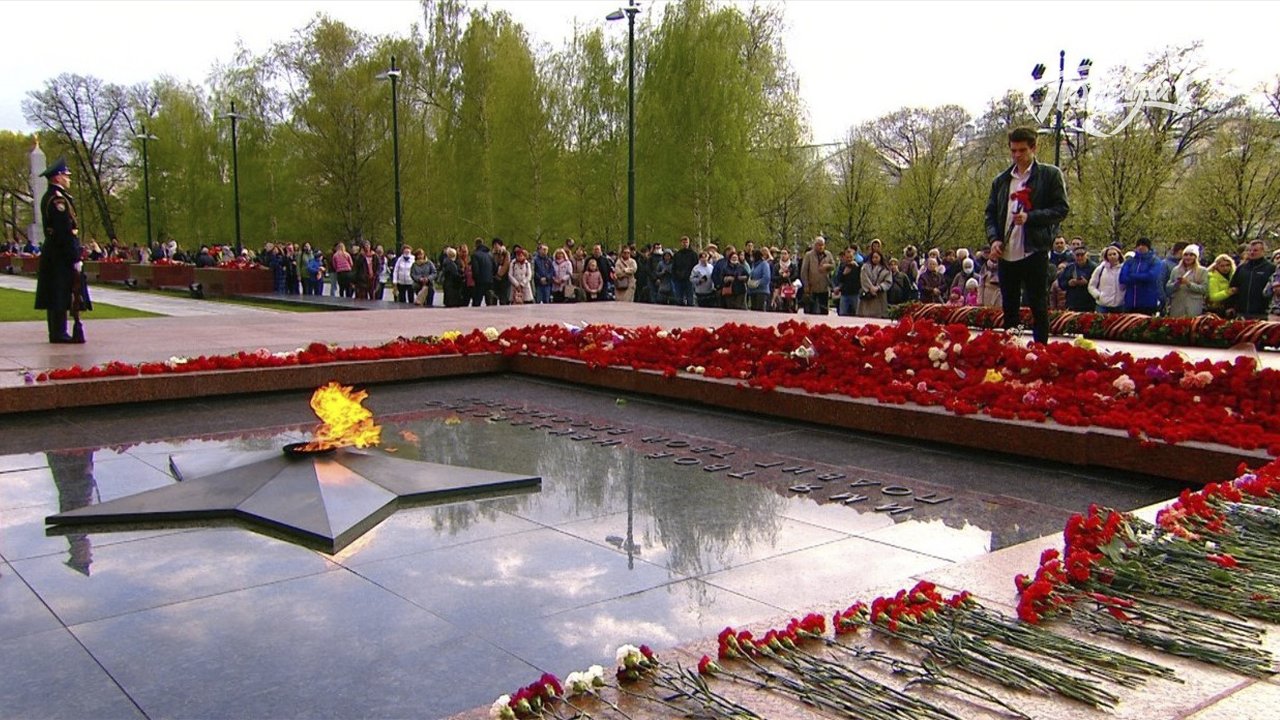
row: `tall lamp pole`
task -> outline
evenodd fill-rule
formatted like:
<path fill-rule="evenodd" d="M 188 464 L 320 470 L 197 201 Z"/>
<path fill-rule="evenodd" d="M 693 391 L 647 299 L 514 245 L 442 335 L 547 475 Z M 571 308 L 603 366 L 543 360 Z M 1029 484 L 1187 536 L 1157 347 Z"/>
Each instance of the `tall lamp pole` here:
<path fill-rule="evenodd" d="M 151 197 L 149 186 L 149 168 L 148 145 L 149 141 L 159 139 L 149 133 L 143 123 L 140 133 L 134 137 L 142 142 L 142 150 L 144 170 L 144 186 L 147 247 L 150 249 L 153 237 L 152 232 Z"/>
<path fill-rule="evenodd" d="M 635 96 L 634 72 L 635 68 L 635 17 L 639 12 L 638 4 L 633 1 L 630 5 L 611 12 L 605 18 L 610 21 L 622 20 L 625 16 L 628 22 L 628 169 L 627 173 L 628 195 L 628 207 L 627 230 L 628 246 L 634 246 L 635 242 L 635 118 L 634 114 Z"/>
<path fill-rule="evenodd" d="M 395 206 L 396 251 L 398 255 L 403 247 L 400 166 L 398 143 L 398 107 L 397 84 L 402 72 L 396 65 L 396 58 L 392 55 L 390 69 L 378 77 L 390 80 L 391 86 L 393 133 L 393 160 L 394 172 Z"/>
<path fill-rule="evenodd" d="M 231 121 L 231 129 L 233 160 L 233 190 L 235 221 L 236 255 L 237 259 L 241 257 L 243 250 L 241 231 L 241 224 L 240 201 L 238 185 L 238 156 L 237 123 L 244 116 L 236 112 L 235 104 L 233 100 L 230 105 L 230 112 L 222 117 Z"/>
<path fill-rule="evenodd" d="M 1060 155 L 1061 139 L 1064 128 L 1064 111 L 1068 103 L 1064 91 L 1066 78 L 1065 71 L 1065 49 L 1059 52 L 1059 78 L 1058 87 L 1054 99 L 1055 116 L 1053 126 L 1055 141 L 1054 164 L 1060 167 Z M 1073 85 L 1079 85 L 1074 94 L 1083 105 L 1087 115 L 1088 86 L 1092 60 L 1085 57 L 1081 62 L 1077 70 L 1080 80 L 1073 80 Z M 1039 107 L 1047 98 L 1047 87 L 1041 86 L 1032 95 L 1032 103 Z M 1038 81 L 1043 77 L 1046 67 L 1042 64 L 1037 64 L 1032 70 L 1033 79 Z M 1083 132 L 1083 128 L 1075 128 L 1076 132 Z"/>

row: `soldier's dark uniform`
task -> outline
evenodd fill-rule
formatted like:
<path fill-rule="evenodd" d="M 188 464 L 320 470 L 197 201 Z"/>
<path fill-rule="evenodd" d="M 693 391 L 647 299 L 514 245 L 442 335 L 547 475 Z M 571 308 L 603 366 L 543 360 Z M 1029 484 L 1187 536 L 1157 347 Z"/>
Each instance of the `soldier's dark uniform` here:
<path fill-rule="evenodd" d="M 65 189 L 51 181 L 41 201 L 44 236 L 37 279 L 35 308 L 46 310 L 50 343 L 69 343 L 73 341 L 67 330 L 67 318 L 78 273 L 74 265 L 81 260 L 81 246 L 78 237 L 77 218 L 73 198 Z M 68 173 L 65 162 L 60 160 L 41 174 L 51 179 L 55 176 Z"/>

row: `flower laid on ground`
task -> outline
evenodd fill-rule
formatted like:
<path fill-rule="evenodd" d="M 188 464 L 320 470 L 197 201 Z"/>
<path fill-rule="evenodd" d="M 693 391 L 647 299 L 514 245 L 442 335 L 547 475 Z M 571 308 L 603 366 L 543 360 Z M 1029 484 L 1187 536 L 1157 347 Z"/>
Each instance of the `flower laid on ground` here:
<path fill-rule="evenodd" d="M 765 391 L 787 388 L 814 394 L 834 394 L 892 404 L 939 406 L 959 415 L 984 414 L 992 418 L 1118 429 L 1139 440 L 1175 443 L 1198 440 L 1249 450 L 1261 448 L 1280 455 L 1280 371 L 1259 369 L 1250 357 L 1228 362 L 1192 361 L 1174 352 L 1161 358 L 1135 358 L 1125 353 L 1105 354 L 1064 343 L 1037 346 L 1032 353 L 998 333 L 972 332 L 963 326 L 904 320 L 893 326 L 838 327 L 786 321 L 763 333 L 759 327 L 730 323 L 717 328 L 692 328 L 660 334 L 654 327 L 631 328 L 591 325 L 571 329 L 558 324 L 507 328 L 494 339 L 480 331 L 430 338 L 399 338 L 382 346 L 339 348 L 316 342 L 297 352 L 194 357 L 184 364 L 114 362 L 89 368 L 75 367 L 40 373 L 38 381 L 255 368 L 472 354 L 526 355 L 581 362 L 589 369 L 610 367 L 654 371 L 673 378 L 683 371 L 715 379 L 731 379 Z M 1003 382 L 987 382 L 989 371 L 1000 372 Z"/>
<path fill-rule="evenodd" d="M 1177 501 L 1159 513 L 1156 526 L 1131 516 L 1095 506 L 1067 520 L 1063 550 L 1047 549 L 1033 577 L 1016 576 L 1020 618 L 1036 624 L 1058 615 L 1091 632 L 1109 634 L 1159 650 L 1217 665 L 1247 675 L 1263 677 L 1274 673 L 1272 656 L 1261 647 L 1263 629 L 1236 617 L 1280 620 L 1280 553 L 1272 542 L 1280 531 L 1280 463 L 1272 462 L 1257 473 L 1246 473 L 1232 483 L 1210 485 L 1198 492 L 1184 491 Z M 1194 609 L 1188 604 L 1229 613 L 1227 617 Z"/>

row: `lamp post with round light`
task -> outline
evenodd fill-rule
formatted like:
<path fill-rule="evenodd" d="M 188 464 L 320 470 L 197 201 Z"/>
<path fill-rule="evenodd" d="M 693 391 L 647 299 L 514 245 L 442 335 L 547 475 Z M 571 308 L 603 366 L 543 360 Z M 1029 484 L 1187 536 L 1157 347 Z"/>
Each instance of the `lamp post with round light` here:
<path fill-rule="evenodd" d="M 238 184 L 238 157 L 237 122 L 245 116 L 236 112 L 235 102 L 233 100 L 230 105 L 230 111 L 221 117 L 231 120 L 231 131 L 233 158 L 233 193 L 235 220 L 236 259 L 242 257 L 243 249 L 241 234 L 241 223 L 240 202 Z"/>
<path fill-rule="evenodd" d="M 627 243 L 629 247 L 635 245 L 635 159 L 634 155 L 635 131 L 634 107 L 635 103 L 635 79 L 634 75 L 635 65 L 635 17 L 639 12 L 638 4 L 633 3 L 610 13 L 606 17 L 607 21 L 615 21 L 624 19 L 628 20 L 628 167 L 627 174 L 628 198 Z"/>
<path fill-rule="evenodd" d="M 390 69 L 378 75 L 379 79 L 390 79 L 391 87 L 392 116 L 393 126 L 393 152 L 395 225 L 396 235 L 396 253 L 400 253 L 403 246 L 400 165 L 398 143 L 398 107 L 397 84 L 402 72 L 396 65 L 396 58 L 392 55 Z"/>
<path fill-rule="evenodd" d="M 151 195 L 149 188 L 149 169 L 148 142 L 159 139 L 148 132 L 143 123 L 140 133 L 136 134 L 135 138 L 141 141 L 143 162 L 146 230 L 147 247 L 149 252 L 152 241 Z"/>

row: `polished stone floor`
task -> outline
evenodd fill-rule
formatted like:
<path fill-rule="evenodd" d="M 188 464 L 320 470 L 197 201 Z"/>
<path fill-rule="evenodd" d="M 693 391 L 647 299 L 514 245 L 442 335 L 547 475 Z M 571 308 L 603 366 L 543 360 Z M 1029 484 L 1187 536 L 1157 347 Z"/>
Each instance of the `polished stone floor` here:
<path fill-rule="evenodd" d="M 668 648 L 712 635 L 726 625 L 744 625 L 811 609 L 828 611 L 848 601 L 1061 528 L 1064 518 L 1093 500 L 1127 510 L 1171 497 L 1179 488 L 1159 480 L 1071 468 L 1047 468 L 998 454 L 930 447 L 509 376 L 377 386 L 366 403 L 385 426 L 382 451 L 395 457 L 542 476 L 541 491 L 509 497 L 403 508 L 334 556 L 232 523 L 179 523 L 50 535 L 43 519 L 51 514 L 171 484 L 171 454 L 259 452 L 301 438 L 314 423 L 305 392 L 0 417 L 0 696 L 6 717 L 440 717 L 481 705 L 546 671 L 560 674 L 610 659 L 624 641 Z M 868 499 L 847 506 L 830 498 L 855 491 Z M 896 514 L 874 509 L 893 502 L 913 509 Z"/>

